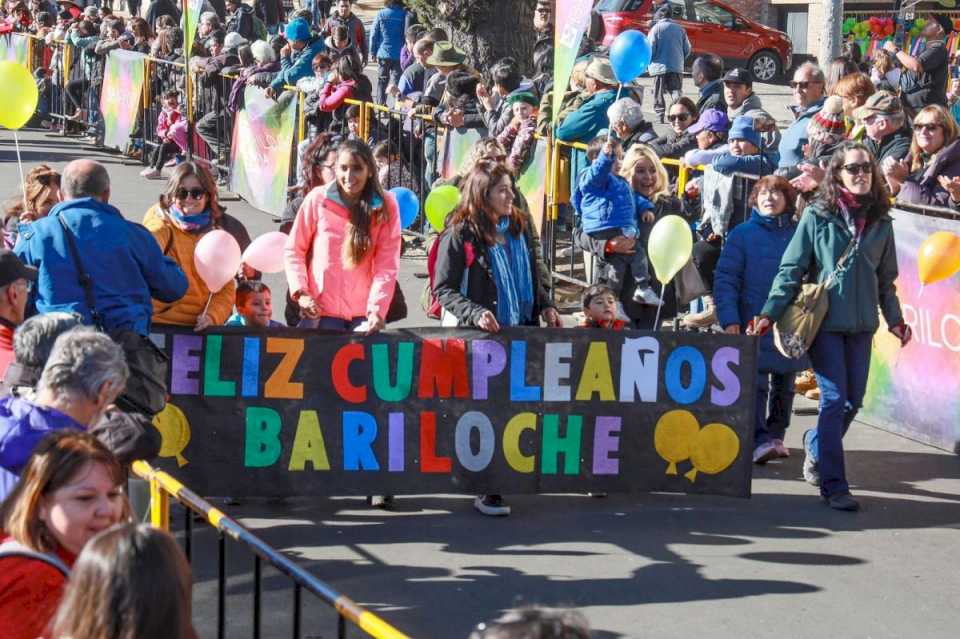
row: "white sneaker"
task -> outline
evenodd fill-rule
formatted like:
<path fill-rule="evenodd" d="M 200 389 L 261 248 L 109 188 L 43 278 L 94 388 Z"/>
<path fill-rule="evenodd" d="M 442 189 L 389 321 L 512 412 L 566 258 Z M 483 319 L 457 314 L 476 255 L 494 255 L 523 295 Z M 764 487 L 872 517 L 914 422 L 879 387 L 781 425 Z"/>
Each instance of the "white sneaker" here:
<path fill-rule="evenodd" d="M 658 306 L 663 303 L 659 296 L 649 287 L 645 287 L 643 288 L 637 288 L 634 292 L 633 297 L 633 301 L 639 304 L 645 305 Z"/>
<path fill-rule="evenodd" d="M 160 170 L 149 168 L 142 172 L 141 171 L 141 176 L 147 179 L 162 179 L 162 173 Z"/>
<path fill-rule="evenodd" d="M 507 516 L 511 513 L 511 509 L 503 500 L 501 496 L 497 495 L 479 495 L 474 502 L 474 508 L 484 515 L 491 516 Z"/>
<path fill-rule="evenodd" d="M 753 463 L 761 465 L 769 461 L 778 457 L 778 452 L 775 443 L 771 441 L 768 441 L 756 447 L 753 453 Z"/>

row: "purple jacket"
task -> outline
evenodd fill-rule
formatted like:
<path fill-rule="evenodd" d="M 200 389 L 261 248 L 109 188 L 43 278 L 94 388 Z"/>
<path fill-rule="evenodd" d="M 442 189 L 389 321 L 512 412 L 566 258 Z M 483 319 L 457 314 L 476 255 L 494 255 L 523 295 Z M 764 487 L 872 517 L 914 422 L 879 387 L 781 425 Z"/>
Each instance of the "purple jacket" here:
<path fill-rule="evenodd" d="M 956 140 L 941 151 L 927 167 L 909 176 L 902 185 L 897 198 L 897 203 L 955 208 L 955 204 L 951 203 L 949 193 L 939 185 L 937 177 L 941 175 L 949 177 L 955 177 L 960 176 L 960 140 Z"/>
<path fill-rule="evenodd" d="M 0 470 L 0 500 L 4 499 L 12 489 L 37 444 L 47 435 L 53 432 L 65 429 L 85 431 L 85 427 L 67 415 L 55 409 L 37 406 L 23 399 L 15 397 L 0 398 Z"/>

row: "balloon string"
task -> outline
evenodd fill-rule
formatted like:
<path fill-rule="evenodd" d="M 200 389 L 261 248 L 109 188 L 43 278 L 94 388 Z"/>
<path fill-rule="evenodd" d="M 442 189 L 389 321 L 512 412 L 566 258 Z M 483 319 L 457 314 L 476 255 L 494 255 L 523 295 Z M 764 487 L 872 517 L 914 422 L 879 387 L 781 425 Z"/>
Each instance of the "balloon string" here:
<path fill-rule="evenodd" d="M 28 204 L 26 190 L 25 180 L 18 137 L 16 128 L 12 130 L 14 136 L 19 172 L 20 176 L 24 210 L 23 211 L 25 215 L 28 211 Z"/>
<path fill-rule="evenodd" d="M 610 141 L 613 137 L 614 132 L 613 129 L 613 123 L 611 122 L 608 127 L 608 133 L 607 140 Z M 616 96 L 615 102 L 619 101 L 623 87 L 622 82 L 618 86 L 618 90 Z"/>
<path fill-rule="evenodd" d="M 212 297 L 213 293 L 212 292 L 208 295 L 208 299 L 201 315 L 202 316 L 206 315 L 210 305 L 212 301 Z"/>
<path fill-rule="evenodd" d="M 662 307 L 664 303 L 663 298 L 665 288 L 665 284 L 661 281 L 661 288 L 660 303 L 658 304 L 655 318 L 655 322 L 653 328 L 654 331 L 658 330 L 659 324 L 659 319 Z"/>

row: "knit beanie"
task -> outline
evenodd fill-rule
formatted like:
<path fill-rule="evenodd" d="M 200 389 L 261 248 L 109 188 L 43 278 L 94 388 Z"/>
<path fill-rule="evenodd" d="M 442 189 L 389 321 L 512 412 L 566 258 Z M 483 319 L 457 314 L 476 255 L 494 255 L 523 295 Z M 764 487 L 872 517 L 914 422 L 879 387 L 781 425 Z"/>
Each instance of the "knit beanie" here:
<path fill-rule="evenodd" d="M 812 138 L 819 138 L 823 136 L 845 135 L 845 127 L 842 98 L 838 96 L 831 96 L 826 99 L 822 108 L 810 121 L 808 125 L 808 135 Z"/>
<path fill-rule="evenodd" d="M 289 23 L 286 27 L 285 34 L 288 41 L 305 41 L 309 40 L 311 34 L 310 27 L 306 21 L 298 18 Z"/>

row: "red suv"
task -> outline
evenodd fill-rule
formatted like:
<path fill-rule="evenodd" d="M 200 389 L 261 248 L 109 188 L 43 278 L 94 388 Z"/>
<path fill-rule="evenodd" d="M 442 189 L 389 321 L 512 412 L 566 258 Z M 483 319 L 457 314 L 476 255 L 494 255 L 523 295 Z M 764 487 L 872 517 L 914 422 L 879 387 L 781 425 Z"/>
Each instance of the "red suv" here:
<path fill-rule="evenodd" d="M 727 66 L 743 66 L 750 70 L 756 81 L 772 82 L 792 67 L 792 43 L 787 34 L 746 18 L 731 7 L 716 0 L 668 0 L 674 20 L 685 28 L 691 43 L 693 52 L 689 61 L 702 54 L 711 53 L 722 57 Z M 594 11 L 594 24 L 592 30 L 599 31 L 598 20 L 602 21 L 604 45 L 609 45 L 617 35 L 624 31 L 634 29 L 647 32 L 650 26 L 653 0 L 600 0 Z"/>

